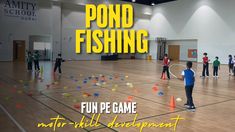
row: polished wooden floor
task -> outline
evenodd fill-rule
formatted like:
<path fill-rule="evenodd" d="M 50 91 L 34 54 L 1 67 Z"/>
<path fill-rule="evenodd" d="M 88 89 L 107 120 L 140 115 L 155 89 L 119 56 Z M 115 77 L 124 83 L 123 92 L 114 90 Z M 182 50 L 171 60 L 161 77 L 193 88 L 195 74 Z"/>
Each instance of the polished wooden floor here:
<path fill-rule="evenodd" d="M 108 61 L 104 62 L 98 61 L 70 61 L 63 63 L 62 68 L 63 72 L 62 75 L 52 74 L 53 64 L 50 62 L 41 62 L 44 71 L 39 73 L 31 72 L 27 72 L 25 63 L 19 62 L 0 62 L 0 103 L 5 109 L 19 124 L 23 129 L 29 132 L 47 132 L 54 131 L 50 128 L 37 128 L 37 123 L 43 122 L 48 123 L 50 118 L 55 117 L 59 115 L 71 122 L 80 121 L 83 115 L 80 111 L 73 106 L 85 101 L 110 102 L 123 102 L 127 100 L 129 96 L 132 96 L 134 101 L 138 103 L 137 108 L 138 115 L 137 122 L 162 122 L 167 121 L 172 117 L 179 115 L 184 119 L 178 125 L 176 131 L 183 132 L 206 132 L 210 131 L 219 132 L 232 132 L 235 128 L 235 81 L 234 77 L 228 75 L 228 69 L 226 65 L 222 66 L 219 74 L 220 78 L 214 79 L 212 76 L 204 79 L 200 78 L 201 70 L 201 64 L 194 63 L 193 69 L 197 72 L 195 89 L 193 94 L 195 106 L 197 107 L 196 112 L 190 112 L 184 109 L 185 97 L 183 82 L 174 78 L 170 80 L 161 80 L 160 77 L 162 68 L 160 62 L 141 60 L 121 60 L 117 61 Z M 56 129 L 56 131 L 64 131 L 68 132 L 83 131 L 106 132 L 110 131 L 131 132 L 138 132 L 140 128 L 116 128 L 112 129 L 107 127 L 107 123 L 114 118 L 115 114 L 104 114 L 99 121 L 102 125 L 97 128 L 92 127 L 90 128 L 76 129 L 72 127 L 67 127 Z M 1 108 L 0 111 L 0 130 L 3 132 L 15 132 L 22 131 L 6 114 Z M 96 82 L 92 79 L 84 83 L 84 78 L 95 77 L 99 77 L 100 74 L 105 75 L 106 83 L 101 86 L 94 86 Z M 135 116 L 131 114 L 120 114 L 118 118 L 117 122 L 131 122 Z M 144 128 L 143 132 L 168 131 L 173 131 L 172 129 L 162 128 Z M 171 96 L 182 99 L 182 101 L 176 102 L 176 108 L 172 109 L 169 105 Z M 176 65 L 171 68 L 172 73 L 178 76 L 184 67 L 180 65 Z M 158 87 L 158 92 L 151 90 L 156 83 Z M 163 92 L 163 96 L 158 95 L 159 90 Z M 127 86 L 126 83 L 132 83 L 133 87 Z M 91 118 L 91 114 L 85 114 L 87 118 Z M 94 93 L 98 93 L 98 97 L 93 96 Z M 90 94 L 91 96 L 86 96 L 83 94 Z M 185 64 L 185 61 L 179 64 Z"/>

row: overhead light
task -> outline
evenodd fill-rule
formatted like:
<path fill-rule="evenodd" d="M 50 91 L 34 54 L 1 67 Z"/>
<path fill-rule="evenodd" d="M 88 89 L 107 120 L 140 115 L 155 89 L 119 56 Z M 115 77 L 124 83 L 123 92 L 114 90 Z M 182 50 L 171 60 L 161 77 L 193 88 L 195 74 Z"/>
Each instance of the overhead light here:
<path fill-rule="evenodd" d="M 78 5 L 85 6 L 87 4 L 80 2 L 78 3 L 76 4 Z"/>
<path fill-rule="evenodd" d="M 154 6 L 155 4 L 153 1 L 151 5 Z"/>
<path fill-rule="evenodd" d="M 144 12 L 145 15 L 152 15 L 152 13 L 150 12 Z"/>
<path fill-rule="evenodd" d="M 132 0 L 132 2 L 136 2 L 136 0 Z"/>
<path fill-rule="evenodd" d="M 104 3 L 106 4 L 110 4 L 109 1 L 110 0 L 105 0 Z"/>

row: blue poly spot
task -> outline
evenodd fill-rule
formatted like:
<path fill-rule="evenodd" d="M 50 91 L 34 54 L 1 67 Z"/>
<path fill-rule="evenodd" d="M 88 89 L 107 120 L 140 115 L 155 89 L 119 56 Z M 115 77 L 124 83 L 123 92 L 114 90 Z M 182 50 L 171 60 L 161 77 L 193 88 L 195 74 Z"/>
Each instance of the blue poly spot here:
<path fill-rule="evenodd" d="M 99 96 L 99 93 L 94 93 L 94 96 L 97 97 Z"/>

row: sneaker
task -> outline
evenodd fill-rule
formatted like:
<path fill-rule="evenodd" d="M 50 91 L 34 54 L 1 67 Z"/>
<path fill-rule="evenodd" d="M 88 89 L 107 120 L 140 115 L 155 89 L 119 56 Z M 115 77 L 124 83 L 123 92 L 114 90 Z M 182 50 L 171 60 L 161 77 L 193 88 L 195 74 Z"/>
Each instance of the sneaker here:
<path fill-rule="evenodd" d="M 192 107 L 187 108 L 188 111 L 195 112 L 196 109 L 195 106 L 190 106 Z"/>
<path fill-rule="evenodd" d="M 184 104 L 185 109 L 186 108 L 190 108 L 190 107 L 188 104 Z"/>

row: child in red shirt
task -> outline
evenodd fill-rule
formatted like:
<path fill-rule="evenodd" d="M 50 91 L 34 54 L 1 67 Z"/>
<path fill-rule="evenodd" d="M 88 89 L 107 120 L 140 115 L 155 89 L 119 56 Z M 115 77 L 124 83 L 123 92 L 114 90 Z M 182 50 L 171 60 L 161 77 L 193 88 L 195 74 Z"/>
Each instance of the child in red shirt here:
<path fill-rule="evenodd" d="M 207 53 L 202 54 L 204 55 L 203 60 L 203 66 L 202 77 L 205 77 L 205 74 L 208 78 L 209 76 L 209 61 L 210 61 L 207 56 Z"/>
<path fill-rule="evenodd" d="M 170 59 L 169 59 L 167 54 L 164 55 L 163 64 L 163 69 L 162 73 L 161 78 L 162 79 L 165 73 L 166 72 L 167 72 L 167 76 L 170 81 L 170 76 L 169 69 Z"/>

